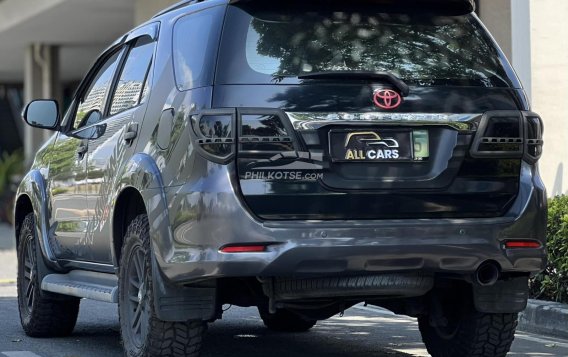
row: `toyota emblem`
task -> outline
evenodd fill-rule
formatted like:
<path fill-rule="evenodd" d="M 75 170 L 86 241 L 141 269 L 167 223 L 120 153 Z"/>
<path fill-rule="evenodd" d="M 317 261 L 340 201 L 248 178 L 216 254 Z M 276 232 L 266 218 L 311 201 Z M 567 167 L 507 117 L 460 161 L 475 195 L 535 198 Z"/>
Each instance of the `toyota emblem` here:
<path fill-rule="evenodd" d="M 400 106 L 402 102 L 402 98 L 400 94 L 394 90 L 388 89 L 379 89 L 374 92 L 374 96 L 373 100 L 375 105 L 380 108 L 384 109 L 389 110 L 395 109 Z"/>

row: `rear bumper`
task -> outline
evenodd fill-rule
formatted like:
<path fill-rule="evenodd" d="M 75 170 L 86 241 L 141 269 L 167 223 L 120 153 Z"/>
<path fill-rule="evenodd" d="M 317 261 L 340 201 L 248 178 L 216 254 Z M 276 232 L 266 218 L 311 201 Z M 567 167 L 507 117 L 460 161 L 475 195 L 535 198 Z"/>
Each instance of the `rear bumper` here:
<path fill-rule="evenodd" d="M 503 272 L 536 274 L 545 268 L 546 192 L 535 168 L 525 164 L 521 177 L 521 190 L 510 212 L 505 217 L 486 219 L 394 220 L 386 221 L 335 221 L 329 222 L 311 221 L 260 222 L 249 214 L 233 190 L 231 168 L 212 171 L 218 192 L 197 192 L 191 183 L 167 190 L 165 195 L 170 203 L 170 217 L 175 207 L 176 215 L 170 218 L 172 243 L 168 245 L 154 241 L 158 264 L 166 278 L 172 282 L 179 283 L 226 277 L 275 277 L 358 274 L 388 272 L 421 271 L 427 273 L 471 274 L 484 262 L 490 260 L 498 263 Z M 267 252 L 228 254 L 218 252 L 222 246 L 237 243 L 255 243 L 270 244 Z M 509 239 L 535 239 L 543 242 L 543 249 L 504 249 L 503 241 Z M 194 219 L 179 221 L 186 214 Z"/>

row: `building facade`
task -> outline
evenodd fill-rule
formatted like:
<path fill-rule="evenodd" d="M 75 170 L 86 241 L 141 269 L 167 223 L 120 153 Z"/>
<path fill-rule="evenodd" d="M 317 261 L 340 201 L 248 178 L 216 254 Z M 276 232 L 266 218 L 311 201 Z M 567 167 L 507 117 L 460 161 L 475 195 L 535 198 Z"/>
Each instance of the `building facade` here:
<path fill-rule="evenodd" d="M 97 55 L 103 48 L 135 25 L 144 21 L 161 9 L 177 2 L 169 0 L 0 0 L 0 105 L 3 99 L 2 94 L 15 88 L 23 88 L 23 97 L 28 101 L 35 98 L 46 97 L 62 99 L 69 96 L 76 85 Z M 532 104 L 533 111 L 541 114 L 545 122 L 545 152 L 540 165 L 542 174 L 551 196 L 568 192 L 568 145 L 564 144 L 568 137 L 568 105 L 568 32 L 568 0 L 477 0 L 478 14 L 492 33 L 515 68 L 524 85 Z M 47 134 L 18 124 L 17 128 L 26 149 L 26 156 L 30 158 Z M 129 101 L 130 88 L 126 85 L 121 91 L 125 101 Z"/>

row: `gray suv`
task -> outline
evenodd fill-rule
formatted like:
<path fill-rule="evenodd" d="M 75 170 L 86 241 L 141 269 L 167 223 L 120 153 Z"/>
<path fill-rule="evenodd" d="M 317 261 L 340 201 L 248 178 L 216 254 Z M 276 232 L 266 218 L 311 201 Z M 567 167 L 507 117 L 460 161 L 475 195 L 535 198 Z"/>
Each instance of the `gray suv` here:
<path fill-rule="evenodd" d="M 518 313 L 527 306 L 528 280 L 545 267 L 546 193 L 536 165 L 542 153 L 542 119 L 531 111 L 520 82 L 498 46 L 473 12 L 473 0 L 295 1 L 211 0 L 180 2 L 117 40 L 103 53 L 83 80 L 67 112 L 61 116 L 57 102 L 42 99 L 29 104 L 22 115 L 28 124 L 55 132 L 39 152 L 19 188 L 14 211 L 19 262 L 18 297 L 22 326 L 29 336 L 40 337 L 71 335 L 82 298 L 118 303 L 122 340 L 127 356 L 198 356 L 206 324 L 222 318 L 224 304 L 256 308 L 268 329 L 284 332 L 301 332 L 361 302 L 417 318 L 426 348 L 435 357 L 504 357 L 513 342 Z"/>

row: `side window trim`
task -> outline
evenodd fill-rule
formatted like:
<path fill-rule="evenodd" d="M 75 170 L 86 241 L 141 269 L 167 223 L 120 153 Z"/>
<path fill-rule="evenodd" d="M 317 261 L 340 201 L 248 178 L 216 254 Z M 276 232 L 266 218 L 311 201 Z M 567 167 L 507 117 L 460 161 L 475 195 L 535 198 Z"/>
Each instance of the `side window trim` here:
<path fill-rule="evenodd" d="M 142 101 L 144 93 L 146 86 L 151 87 L 151 83 L 148 83 L 151 78 L 150 74 L 153 69 L 153 67 L 155 60 L 156 53 L 155 52 L 151 60 L 143 81 L 142 89 L 139 96 L 138 101 L 138 105 L 142 104 Z M 156 52 L 156 45 L 154 49 Z"/>
<path fill-rule="evenodd" d="M 127 36 L 124 42 L 130 42 L 139 39 L 140 37 L 149 36 L 153 42 L 157 42 L 159 35 L 161 22 L 155 22 L 150 24 L 149 24 L 142 27 L 134 30 L 129 34 Z"/>

